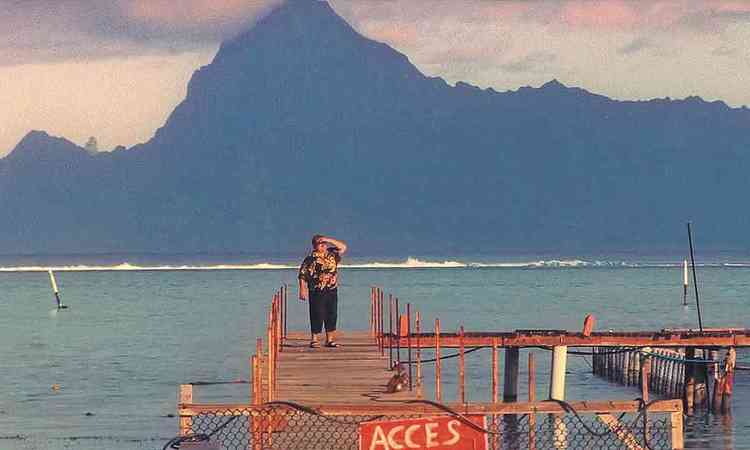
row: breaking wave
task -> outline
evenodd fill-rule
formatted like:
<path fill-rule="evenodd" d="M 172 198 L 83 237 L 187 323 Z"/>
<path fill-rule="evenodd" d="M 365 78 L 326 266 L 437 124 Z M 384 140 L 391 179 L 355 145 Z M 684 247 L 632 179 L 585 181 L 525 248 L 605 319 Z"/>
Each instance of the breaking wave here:
<path fill-rule="evenodd" d="M 409 257 L 400 261 L 356 261 L 342 264 L 341 268 L 352 269 L 501 269 L 568 269 L 591 268 L 682 268 L 682 262 L 640 262 L 572 259 L 558 259 L 527 261 L 477 261 L 454 259 L 432 260 Z M 235 263 L 224 264 L 135 264 L 124 262 L 119 264 L 105 265 L 89 264 L 44 266 L 38 265 L 0 266 L 0 272 L 45 272 L 49 270 L 61 272 L 175 271 L 218 271 L 241 270 L 289 270 L 298 268 L 298 262 L 289 263 L 267 262 L 244 264 Z M 750 268 L 750 262 L 726 262 L 716 263 L 697 263 L 698 267 Z"/>

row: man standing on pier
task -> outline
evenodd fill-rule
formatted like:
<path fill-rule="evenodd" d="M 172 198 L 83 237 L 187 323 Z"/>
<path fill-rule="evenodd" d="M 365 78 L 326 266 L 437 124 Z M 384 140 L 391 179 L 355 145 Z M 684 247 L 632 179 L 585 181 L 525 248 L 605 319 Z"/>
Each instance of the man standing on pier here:
<path fill-rule="evenodd" d="M 315 234 L 312 239 L 312 253 L 303 260 L 299 272 L 299 298 L 304 301 L 309 299 L 309 308 L 311 331 L 312 336 L 310 346 L 312 348 L 320 348 L 320 335 L 324 326 L 326 331 L 326 347 L 338 347 L 336 339 L 337 305 L 338 300 L 337 291 L 338 286 L 337 269 L 342 256 L 347 250 L 346 244 L 333 238 Z"/>

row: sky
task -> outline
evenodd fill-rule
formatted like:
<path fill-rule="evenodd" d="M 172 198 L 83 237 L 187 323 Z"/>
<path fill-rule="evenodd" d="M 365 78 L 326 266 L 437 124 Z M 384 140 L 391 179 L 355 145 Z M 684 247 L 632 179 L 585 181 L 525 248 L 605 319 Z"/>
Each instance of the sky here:
<path fill-rule="evenodd" d="M 708 101 L 721 100 L 736 108 L 750 103 L 750 0 L 329 0 L 330 5 L 362 34 L 387 43 L 404 54 L 426 75 L 443 77 L 450 83 L 461 81 L 503 92 L 525 86 L 536 87 L 552 79 L 617 99 L 632 100 L 669 97 L 675 99 L 696 95 Z M 212 61 L 221 41 L 242 31 L 284 0 L 0 0 L 0 158 L 9 152 L 29 130 L 43 130 L 82 145 L 93 135 L 103 151 L 119 145 L 130 146 L 149 140 L 184 96 L 192 72 Z"/>

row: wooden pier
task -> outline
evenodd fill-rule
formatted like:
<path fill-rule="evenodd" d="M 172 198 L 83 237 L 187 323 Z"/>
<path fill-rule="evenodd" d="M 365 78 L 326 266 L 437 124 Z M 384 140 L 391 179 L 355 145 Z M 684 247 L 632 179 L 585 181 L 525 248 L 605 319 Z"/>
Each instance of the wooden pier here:
<path fill-rule="evenodd" d="M 185 440 L 216 436 L 229 448 L 246 449 L 355 449 L 362 438 L 362 425 L 377 420 L 414 420 L 415 416 L 431 420 L 444 416 L 455 422 L 453 428 L 474 417 L 487 440 L 482 449 L 528 448 L 533 450 L 575 448 L 585 445 L 633 450 L 648 448 L 650 442 L 661 442 L 661 448 L 683 448 L 683 406 L 680 400 L 565 401 L 565 364 L 569 345 L 583 347 L 660 346 L 750 345 L 750 338 L 745 331 L 709 335 L 686 332 L 593 333 L 593 318 L 588 319 L 582 333 L 557 330 L 517 330 L 513 332 L 467 332 L 461 327 L 454 333 L 441 333 L 439 319 L 435 319 L 433 332 L 425 332 L 420 314 L 407 303 L 402 310 L 393 295 L 386 301 L 382 289 L 372 288 L 370 299 L 370 326 L 368 331 L 344 331 L 337 340 L 340 348 L 309 348 L 309 332 L 287 330 L 286 309 L 288 293 L 285 285 L 272 296 L 265 339 L 258 337 L 251 363 L 250 403 L 242 404 L 194 404 L 192 385 L 182 385 L 179 404 L 180 434 Z M 528 399 L 519 399 L 520 369 L 519 347 L 541 347 L 552 351 L 549 401 L 536 401 L 536 365 L 533 352 L 528 355 Z M 490 348 L 488 377 L 491 381 L 486 400 L 468 402 L 466 394 L 467 355 L 480 347 Z M 457 402 L 443 403 L 442 364 L 455 364 Z M 422 381 L 424 364 L 429 364 L 434 380 L 434 394 L 423 392 Z M 396 377 L 402 383 L 401 392 L 389 392 L 388 384 Z M 436 357 L 424 361 L 420 352 L 429 347 Z M 406 425 L 392 427 L 392 433 L 403 433 Z M 382 449 L 404 447 L 387 444 Z M 505 352 L 501 369 L 499 354 Z M 447 356 L 444 349 L 453 348 Z M 648 423 L 640 418 L 650 416 Z"/>
<path fill-rule="evenodd" d="M 347 332 L 340 334 L 337 340 L 341 346 L 337 348 L 309 348 L 310 333 L 294 332 L 286 335 L 283 348 L 278 357 L 278 374 L 276 398 L 282 399 L 308 405 L 314 405 L 335 403 L 364 404 L 385 400 L 407 400 L 416 398 L 416 392 L 405 390 L 394 393 L 386 393 L 386 386 L 395 373 L 388 369 L 388 358 L 381 354 L 376 342 L 368 332 Z"/>

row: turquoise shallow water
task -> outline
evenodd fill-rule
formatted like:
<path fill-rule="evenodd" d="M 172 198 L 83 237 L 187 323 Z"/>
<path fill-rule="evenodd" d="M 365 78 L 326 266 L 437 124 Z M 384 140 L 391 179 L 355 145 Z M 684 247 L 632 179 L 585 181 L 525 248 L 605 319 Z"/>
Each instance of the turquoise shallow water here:
<path fill-rule="evenodd" d="M 274 290 L 283 283 L 294 283 L 296 273 L 293 269 L 267 270 L 58 272 L 56 276 L 69 310 L 56 312 L 46 273 L 0 272 L 0 418 L 0 449 L 158 449 L 177 432 L 177 419 L 166 415 L 175 413 L 178 385 L 185 382 L 248 379 L 248 361 L 256 336 L 262 332 L 267 305 Z M 591 266 L 563 268 L 536 267 L 343 269 L 340 299 L 340 329 L 367 329 L 369 308 L 369 285 L 380 285 L 420 310 L 427 323 L 439 316 L 444 330 L 453 330 L 464 324 L 467 330 L 500 331 L 527 328 L 580 329 L 586 313 L 597 316 L 597 329 L 639 330 L 697 326 L 695 307 L 683 309 L 680 267 L 613 267 Z M 713 266 L 700 268 L 699 275 L 704 325 L 749 327 L 747 309 L 750 300 L 750 268 Z M 687 421 L 689 448 L 750 449 L 750 373 L 740 372 L 736 379 L 733 418 L 696 417 Z M 569 357 L 568 399 L 635 398 L 636 391 L 592 378 L 588 358 Z M 468 357 L 469 399 L 485 399 L 489 392 L 488 367 L 489 352 L 479 351 Z M 248 385 L 196 387 L 197 401 L 244 401 L 248 395 Z M 306 309 L 290 295 L 290 329 L 306 328 Z M 539 397 L 545 397 L 548 352 L 537 352 Z M 445 390 L 449 399 L 456 394 L 448 363 Z M 742 350 L 741 363 L 750 366 L 750 355 Z"/>

